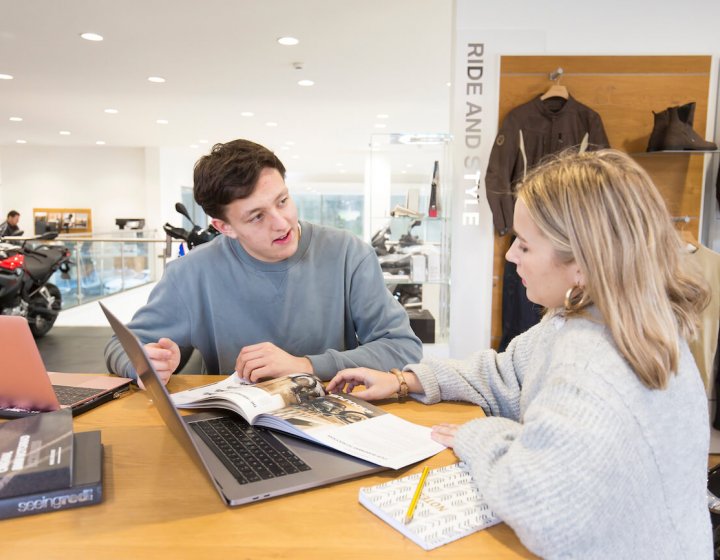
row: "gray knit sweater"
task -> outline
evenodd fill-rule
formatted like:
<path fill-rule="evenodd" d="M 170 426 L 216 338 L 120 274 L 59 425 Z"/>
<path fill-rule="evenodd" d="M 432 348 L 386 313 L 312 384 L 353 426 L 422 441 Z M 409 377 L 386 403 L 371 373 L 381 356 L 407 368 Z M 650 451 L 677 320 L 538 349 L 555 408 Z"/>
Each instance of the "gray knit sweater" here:
<path fill-rule="evenodd" d="M 712 559 L 711 525 L 705 496 L 709 431 L 706 398 L 698 371 L 685 342 L 677 374 L 671 376 L 666 390 L 650 390 L 643 386 L 617 349 L 604 325 L 586 319 L 553 316 L 513 340 L 505 353 L 484 350 L 465 361 L 425 361 L 405 368 L 417 373 L 426 395 L 412 395 L 427 404 L 445 400 L 468 401 L 479 404 L 490 418 L 473 420 L 461 427 L 456 436 L 455 453 L 469 465 L 483 495 L 494 512 L 515 530 L 525 547 L 545 558 L 620 559 L 625 558 Z"/>

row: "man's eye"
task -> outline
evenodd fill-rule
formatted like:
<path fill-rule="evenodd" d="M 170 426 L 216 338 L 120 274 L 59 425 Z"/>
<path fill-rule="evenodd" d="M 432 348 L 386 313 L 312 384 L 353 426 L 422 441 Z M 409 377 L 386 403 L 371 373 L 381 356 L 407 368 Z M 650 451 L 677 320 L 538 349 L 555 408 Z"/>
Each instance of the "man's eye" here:
<path fill-rule="evenodd" d="M 253 216 L 252 216 L 249 221 L 252 222 L 258 222 L 262 219 L 263 215 L 261 214 L 257 214 Z"/>
<path fill-rule="evenodd" d="M 289 198 L 290 197 L 285 197 L 279 201 L 279 205 L 282 206 L 286 205 Z"/>

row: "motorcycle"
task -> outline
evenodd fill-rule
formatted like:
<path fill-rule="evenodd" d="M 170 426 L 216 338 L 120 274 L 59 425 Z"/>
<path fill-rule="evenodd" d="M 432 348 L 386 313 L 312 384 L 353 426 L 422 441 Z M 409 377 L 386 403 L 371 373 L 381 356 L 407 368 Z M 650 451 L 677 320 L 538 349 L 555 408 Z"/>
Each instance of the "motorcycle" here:
<path fill-rule="evenodd" d="M 197 225 L 192 219 L 186 208 L 181 202 L 175 203 L 175 210 L 187 219 L 192 225 L 192 229 L 189 231 L 183 228 L 173 226 L 168 223 L 164 224 L 163 229 L 167 236 L 167 255 L 170 255 L 170 238 L 177 239 L 186 243 L 189 251 L 198 245 L 211 241 L 221 233 L 211 225 L 204 229 Z M 181 357 L 178 371 L 181 371 L 186 365 L 193 353 L 193 347 L 180 347 Z M 181 251 L 180 255 L 185 254 Z"/>
<path fill-rule="evenodd" d="M 27 245 L 28 239 L 19 244 L 4 242 L 0 238 L 0 314 L 21 316 L 27 318 L 31 331 L 36 339 L 46 335 L 54 324 L 62 305 L 62 297 L 59 288 L 48 281 L 57 270 L 61 271 L 63 278 L 69 278 L 70 267 L 73 263 L 70 259 L 70 251 L 63 245 L 40 245 L 31 247 Z M 48 232 L 32 240 L 51 240 L 57 237 L 57 232 Z"/>
<path fill-rule="evenodd" d="M 180 240 L 186 243 L 189 250 L 196 246 L 210 241 L 221 234 L 211 224 L 205 229 L 199 227 L 192 219 L 186 208 L 181 202 L 175 203 L 175 210 L 186 218 L 192 225 L 192 229 L 189 231 L 183 228 L 175 227 L 168 223 L 163 226 L 163 229 L 169 237 Z"/>

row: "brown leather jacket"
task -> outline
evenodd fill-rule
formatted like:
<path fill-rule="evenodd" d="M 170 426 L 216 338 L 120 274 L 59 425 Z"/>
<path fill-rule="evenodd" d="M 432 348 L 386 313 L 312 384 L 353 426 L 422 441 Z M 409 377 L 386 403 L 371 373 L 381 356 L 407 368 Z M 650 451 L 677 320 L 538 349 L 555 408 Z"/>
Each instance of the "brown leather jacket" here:
<path fill-rule="evenodd" d="M 557 97 L 552 97 L 542 101 L 539 96 L 532 100 L 511 110 L 503 121 L 491 152 L 485 180 L 486 194 L 493 216 L 494 227 L 503 236 L 512 228 L 514 207 L 513 188 L 516 183 L 524 178 L 527 172 L 545 156 L 586 142 L 588 149 L 608 148 L 609 143 L 599 114 L 570 96 L 567 100 Z"/>

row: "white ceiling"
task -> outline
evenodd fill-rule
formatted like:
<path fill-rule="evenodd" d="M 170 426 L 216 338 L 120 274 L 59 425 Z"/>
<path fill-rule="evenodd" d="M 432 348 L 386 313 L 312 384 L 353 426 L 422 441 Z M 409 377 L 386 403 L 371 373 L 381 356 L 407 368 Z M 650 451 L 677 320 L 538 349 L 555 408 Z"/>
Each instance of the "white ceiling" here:
<path fill-rule="evenodd" d="M 449 124 L 452 1 L 445 0 L 0 0 L 0 73 L 13 74 L 14 80 L 0 80 L 0 148 L 22 139 L 30 146 L 94 146 L 101 139 L 108 147 L 193 147 L 199 157 L 213 143 L 241 137 L 259 141 L 277 152 L 290 172 L 312 176 L 335 174 L 345 168 L 348 178 L 362 175 L 371 134 L 393 132 L 447 132 Z M 300 38 L 299 46 L 281 47 L 275 39 L 289 35 Z M 103 42 L 84 41 L 78 34 L 90 31 L 104 36 Z M 148 76 L 163 76 L 165 84 L 149 83 Z M 299 79 L 312 79 L 314 87 L 296 85 Z M 105 114 L 107 107 L 119 110 L 118 115 Z M 243 110 L 254 112 L 253 118 L 239 115 Z M 13 116 L 23 117 L 23 122 L 8 121 Z M 157 119 L 167 119 L 168 125 L 156 124 Z M 302 70 L 294 69 L 295 62 L 302 63 Z M 72 133 L 61 137 L 61 129 Z"/>

